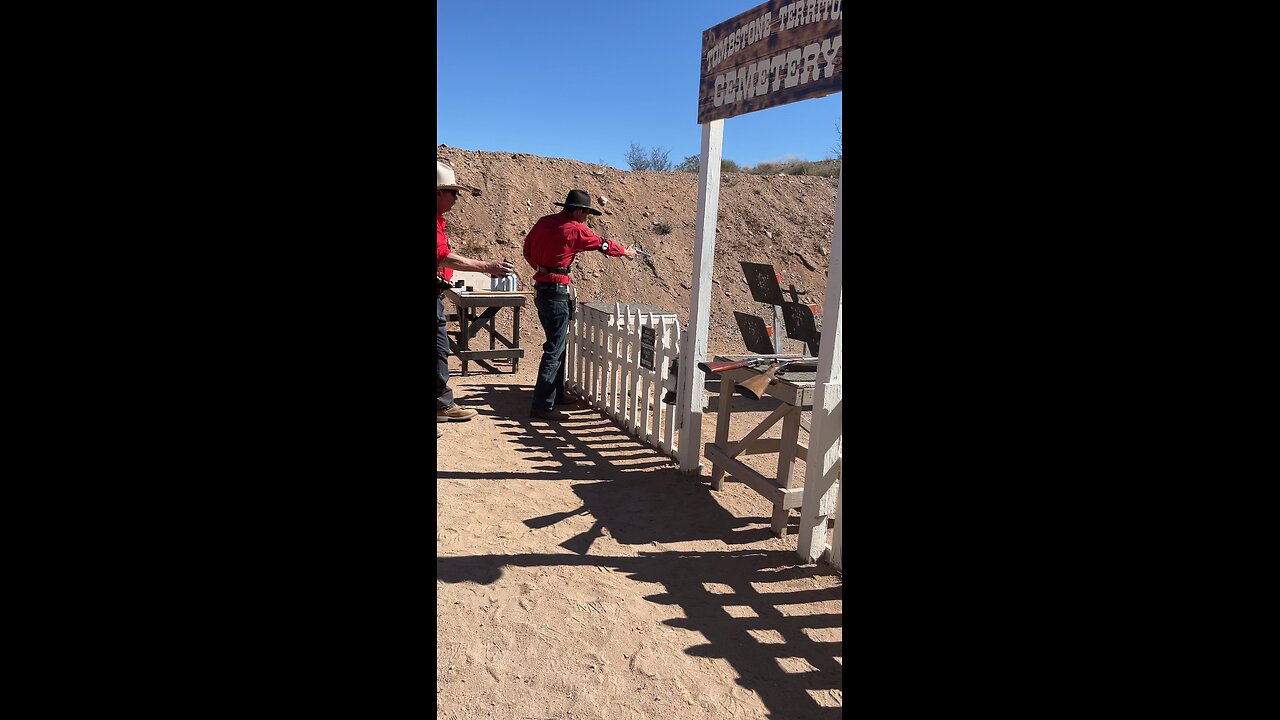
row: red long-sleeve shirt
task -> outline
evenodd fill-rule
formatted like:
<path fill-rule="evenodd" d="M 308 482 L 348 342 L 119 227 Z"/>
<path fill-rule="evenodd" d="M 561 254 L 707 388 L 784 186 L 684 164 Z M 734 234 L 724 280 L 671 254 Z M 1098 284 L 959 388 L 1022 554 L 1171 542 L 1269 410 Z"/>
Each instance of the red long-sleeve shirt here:
<path fill-rule="evenodd" d="M 441 261 L 450 254 L 447 232 L 445 231 L 446 221 L 442 214 L 437 213 L 437 274 L 442 277 L 447 281 L 451 279 L 453 272 L 452 268 L 441 267 Z"/>
<path fill-rule="evenodd" d="M 532 268 L 542 266 L 560 268 L 569 267 L 579 252 L 599 250 L 605 241 L 594 233 L 584 224 L 576 221 L 568 214 L 562 212 L 540 218 L 524 240 L 523 255 Z M 572 281 L 568 274 L 539 273 L 534 274 L 534 281 L 568 284 Z M 626 254 L 625 248 L 619 243 L 609 241 L 605 254 L 612 256 L 622 256 Z"/>

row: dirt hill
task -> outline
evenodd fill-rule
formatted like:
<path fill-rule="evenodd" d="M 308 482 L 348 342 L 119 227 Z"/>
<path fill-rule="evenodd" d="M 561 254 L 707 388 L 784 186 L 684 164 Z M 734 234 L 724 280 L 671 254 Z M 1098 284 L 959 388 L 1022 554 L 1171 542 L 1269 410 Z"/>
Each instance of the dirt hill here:
<path fill-rule="evenodd" d="M 697 173 L 627 172 L 606 166 L 520 153 L 470 151 L 439 145 L 436 153 L 454 166 L 460 182 L 481 188 L 481 197 L 463 196 L 446 217 L 453 247 L 464 255 L 479 259 L 508 258 L 515 262 L 522 289 L 531 287 L 533 271 L 521 257 L 523 239 L 539 217 L 561 210 L 552 202 L 563 202 L 569 189 L 588 191 L 603 215 L 591 217 L 587 224 L 601 237 L 654 252 L 652 266 L 642 257 L 633 261 L 588 253 L 579 255 L 572 274 L 580 302 L 640 302 L 673 311 L 685 327 L 689 313 L 697 204 Z M 817 305 L 820 325 L 834 219 L 837 179 L 811 176 L 765 176 L 724 172 L 721 182 L 709 343 L 709 352 L 741 353 L 746 351 L 732 312 L 752 313 L 772 322 L 772 309 L 752 299 L 738 261 L 772 264 L 782 276 L 782 288 L 808 291 L 800 300 Z M 534 349 L 544 340 L 535 315 L 522 326 L 521 346 Z M 802 344 L 788 340 L 787 351 L 802 351 Z"/>

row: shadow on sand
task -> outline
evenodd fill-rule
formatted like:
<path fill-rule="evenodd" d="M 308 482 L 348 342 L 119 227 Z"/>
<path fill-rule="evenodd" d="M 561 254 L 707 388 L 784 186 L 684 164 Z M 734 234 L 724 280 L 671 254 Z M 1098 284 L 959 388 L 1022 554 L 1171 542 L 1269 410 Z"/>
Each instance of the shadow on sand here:
<path fill-rule="evenodd" d="M 690 656 L 722 658 L 734 667 L 740 685 L 755 691 L 773 718 L 832 720 L 840 716 L 840 708 L 818 703 L 814 696 L 842 689 L 842 641 L 823 639 L 839 636 L 830 630 L 842 627 L 842 584 L 837 573 L 825 565 L 802 565 L 793 550 L 642 551 L 638 557 L 590 556 L 591 547 L 606 530 L 620 544 L 631 546 L 715 540 L 731 546 L 770 541 L 769 517 L 735 517 L 720 504 L 705 483 L 689 479 L 670 459 L 620 431 L 612 421 L 584 404 L 566 409 L 574 418 L 557 424 L 527 417 L 530 386 L 498 384 L 471 387 L 469 406 L 490 417 L 522 452 L 535 457 L 529 472 L 440 472 L 437 477 L 479 480 L 570 480 L 581 505 L 573 509 L 528 518 L 524 522 L 529 528 L 543 528 L 584 513 L 595 518 L 591 528 L 560 544 L 575 554 L 549 553 L 437 557 L 437 579 L 447 583 L 495 584 L 507 567 L 587 566 L 613 569 L 641 582 L 662 584 L 666 592 L 645 597 L 649 602 L 679 606 L 686 617 L 664 621 L 668 625 L 700 633 L 707 641 L 684 649 Z M 789 672 L 781 661 L 789 657 Z"/>
<path fill-rule="evenodd" d="M 643 552 L 637 557 L 612 557 L 552 554 L 492 555 L 437 558 L 437 579 L 447 583 L 470 582 L 485 585 L 497 582 L 506 567 L 590 566 L 614 569 L 639 582 L 660 583 L 667 591 L 644 598 L 650 602 L 680 606 L 685 617 L 663 621 L 667 625 L 700 633 L 707 641 L 684 649 L 689 656 L 725 659 L 739 676 L 737 684 L 755 692 L 773 719 L 835 720 L 841 716 L 841 708 L 818 704 L 813 694 L 842 690 L 842 641 L 815 640 L 811 635 L 842 626 L 842 612 L 805 613 L 807 604 L 842 600 L 842 585 L 815 589 L 773 591 L 777 583 L 834 574 L 828 567 L 798 565 L 794 552 L 784 551 Z M 789 672 L 779 663 L 782 658 L 802 659 L 808 671 Z"/>

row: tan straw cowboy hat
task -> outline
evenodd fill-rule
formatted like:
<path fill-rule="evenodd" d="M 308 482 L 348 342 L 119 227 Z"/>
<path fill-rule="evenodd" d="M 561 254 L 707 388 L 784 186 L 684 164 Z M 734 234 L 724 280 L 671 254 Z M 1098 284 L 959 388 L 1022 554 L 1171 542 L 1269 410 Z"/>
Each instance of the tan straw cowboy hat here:
<path fill-rule="evenodd" d="M 437 190 L 443 190 L 450 189 L 462 192 L 464 191 L 479 196 L 481 191 L 477 188 L 470 186 L 457 183 L 454 169 L 444 161 L 437 159 Z"/>

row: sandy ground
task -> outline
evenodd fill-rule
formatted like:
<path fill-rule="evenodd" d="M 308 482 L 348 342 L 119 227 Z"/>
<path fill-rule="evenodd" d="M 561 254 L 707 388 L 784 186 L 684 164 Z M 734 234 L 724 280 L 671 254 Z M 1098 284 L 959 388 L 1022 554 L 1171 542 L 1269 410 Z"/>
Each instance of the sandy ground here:
<path fill-rule="evenodd" d="M 825 564 L 799 565 L 795 537 L 774 538 L 769 531 L 770 505 L 746 485 L 730 480 L 722 492 L 711 492 L 707 470 L 701 478 L 682 475 L 669 459 L 629 436 L 593 408 L 566 408 L 574 418 L 557 424 L 528 418 L 538 348 L 527 349 L 518 373 L 495 374 L 472 367 L 470 376 L 453 378 L 458 402 L 481 413 L 469 422 L 444 424 L 437 470 L 437 718 L 672 720 L 687 718 L 837 718 L 842 706 L 842 577 Z M 773 408 L 776 401 L 735 398 L 732 438 L 741 437 Z M 711 382 L 711 406 L 704 418 L 704 440 L 713 440 L 717 383 Z"/>

